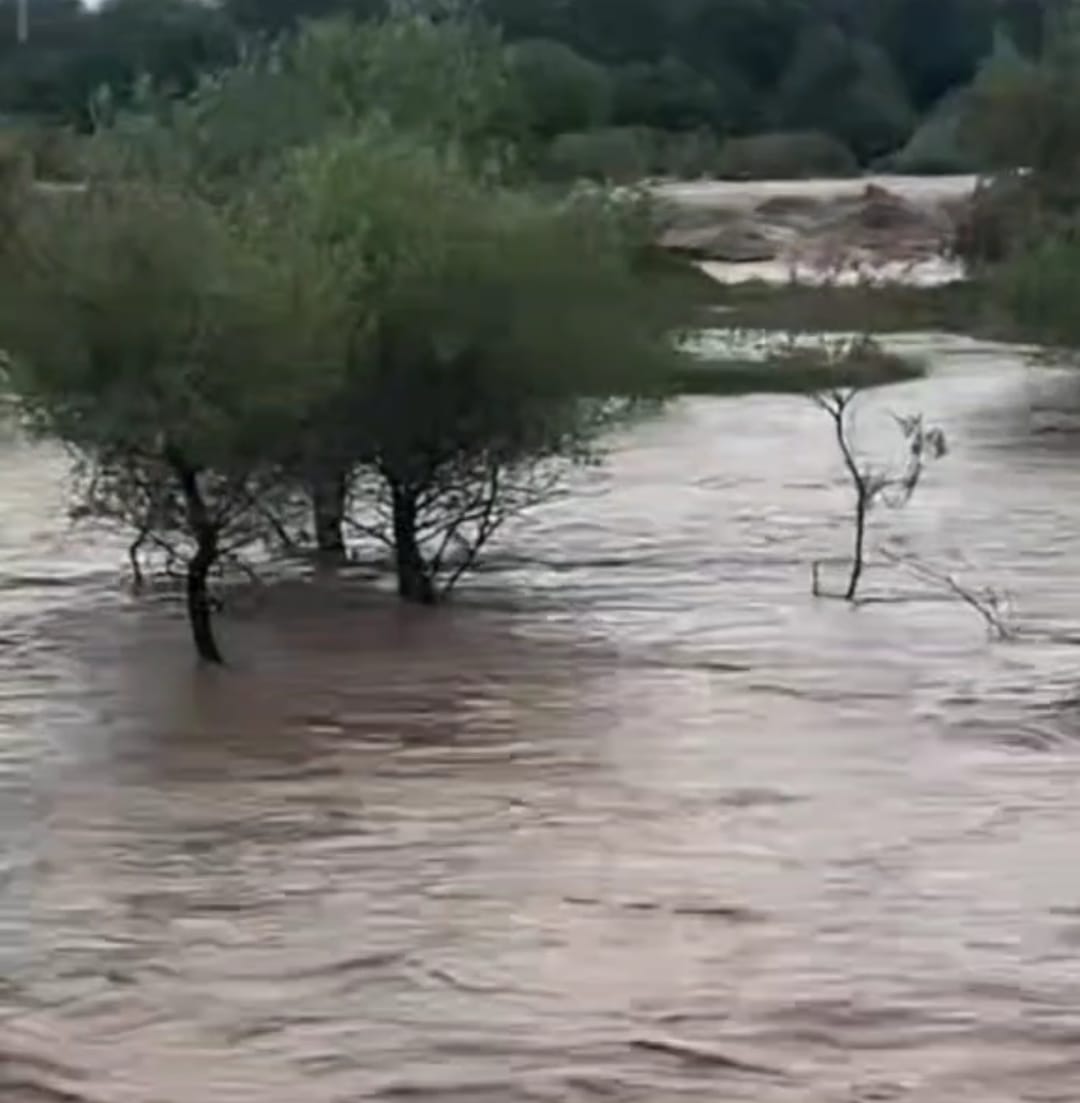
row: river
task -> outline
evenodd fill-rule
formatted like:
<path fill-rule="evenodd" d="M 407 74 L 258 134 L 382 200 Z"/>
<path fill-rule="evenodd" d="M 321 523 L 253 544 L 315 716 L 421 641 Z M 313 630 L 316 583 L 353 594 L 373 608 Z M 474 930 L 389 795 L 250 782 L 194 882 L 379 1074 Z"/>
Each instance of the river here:
<path fill-rule="evenodd" d="M 177 609 L 124 595 L 116 540 L 69 529 L 62 519 L 62 458 L 13 438 L 4 440 L 0 556 L 4 617 L 0 683 L 0 1097 L 6 1103 L 344 1103 L 348 1101 L 708 1103 L 997 1103 L 1075 1101 L 1080 1080 L 1079 652 L 1063 642 L 992 643 L 973 611 L 888 568 L 869 572 L 869 593 L 904 599 L 854 608 L 809 596 L 809 561 L 846 550 L 849 500 L 824 416 L 803 398 L 687 399 L 615 440 L 609 466 L 583 475 L 581 491 L 525 521 L 456 604 L 436 612 L 405 610 L 365 583 L 280 584 L 224 626 L 233 669 L 196 670 Z M 905 337 L 898 343 L 931 358 L 931 378 L 877 392 L 864 418 L 920 408 L 945 428 L 952 446 L 905 510 L 875 515 L 873 542 L 896 541 L 974 584 L 1012 593 L 1017 618 L 1034 631 L 1067 632 L 1080 626 L 1080 383 L 1066 372 L 1029 368 L 1017 351 L 950 337 Z"/>

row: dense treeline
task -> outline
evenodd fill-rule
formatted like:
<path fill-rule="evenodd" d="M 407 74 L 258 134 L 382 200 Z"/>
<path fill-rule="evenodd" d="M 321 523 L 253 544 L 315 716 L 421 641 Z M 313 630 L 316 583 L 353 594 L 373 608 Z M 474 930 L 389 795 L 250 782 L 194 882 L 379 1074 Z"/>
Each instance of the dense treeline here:
<path fill-rule="evenodd" d="M 516 48 L 531 128 L 540 139 L 607 130 L 603 152 L 615 158 L 626 146 L 626 129 L 665 134 L 744 135 L 764 131 L 820 131 L 835 137 L 865 163 L 902 147 L 919 124 L 949 93 L 968 84 L 1002 31 L 1024 51 L 1038 49 L 1046 0 L 562 0 L 476 0 L 466 6 L 496 26 Z M 108 0 L 92 11 L 75 0 L 32 0 L 29 41 L 16 42 L 15 0 L 0 0 L 0 112 L 87 127 L 101 87 L 123 101 L 145 74 L 157 85 L 180 91 L 193 87 L 201 74 L 238 60 L 253 38 L 270 39 L 309 19 L 342 12 L 363 19 L 385 14 L 385 9 L 461 9 L 451 0 L 224 0 L 219 5 L 188 0 Z"/>

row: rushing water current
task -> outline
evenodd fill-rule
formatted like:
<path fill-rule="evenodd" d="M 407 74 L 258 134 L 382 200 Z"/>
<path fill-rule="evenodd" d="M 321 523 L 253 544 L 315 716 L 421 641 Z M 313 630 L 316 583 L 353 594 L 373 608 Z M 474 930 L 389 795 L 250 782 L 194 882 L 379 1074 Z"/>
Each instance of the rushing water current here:
<path fill-rule="evenodd" d="M 1017 352 L 958 339 L 903 338 L 933 363 L 929 380 L 882 390 L 866 403 L 862 443 L 872 451 L 890 437 L 885 413 L 924 409 L 952 443 L 905 510 L 875 515 L 872 543 L 905 548 L 971 586 L 1008 592 L 1028 639 L 995 644 L 972 609 L 893 567 L 870 570 L 867 595 L 890 599 L 855 609 L 809 595 L 810 561 L 846 552 L 850 501 L 825 417 L 805 398 L 686 399 L 617 440 L 609 467 L 585 474 L 581 490 L 524 522 L 456 604 L 433 613 L 404 610 L 362 581 L 280 585 L 224 625 L 234 668 L 197 671 L 173 605 L 124 595 L 118 542 L 66 526 L 62 458 L 12 438 L 4 441 L 0 529 L 0 1100 L 4 1103 L 349 1103 L 355 1101 L 718 1103 L 1067 1103 L 1080 1099 L 1080 648 L 1063 637 L 1080 633 L 1080 378 L 1025 366 Z"/>

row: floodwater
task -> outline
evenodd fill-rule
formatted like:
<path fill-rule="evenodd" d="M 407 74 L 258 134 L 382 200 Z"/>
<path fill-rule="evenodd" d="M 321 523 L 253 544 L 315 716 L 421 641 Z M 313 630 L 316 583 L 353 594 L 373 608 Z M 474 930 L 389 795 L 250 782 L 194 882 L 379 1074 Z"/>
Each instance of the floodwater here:
<path fill-rule="evenodd" d="M 763 180 L 731 181 L 715 180 L 666 182 L 655 185 L 653 191 L 660 197 L 688 207 L 735 209 L 749 211 L 766 199 L 787 198 L 803 198 L 824 201 L 858 197 L 869 185 L 882 188 L 913 203 L 937 203 L 961 201 L 969 197 L 976 187 L 978 178 L 973 175 L 914 176 L 890 174 L 878 174 L 850 178 L 794 180 Z"/>
<path fill-rule="evenodd" d="M 916 176 L 882 174 L 843 179 L 748 181 L 677 181 L 655 184 L 652 194 L 683 212 L 735 214 L 768 224 L 769 218 L 754 214 L 764 201 L 783 199 L 807 200 L 822 205 L 858 198 L 869 187 L 877 187 L 915 207 L 942 215 L 947 208 L 970 201 L 978 182 L 974 175 Z M 851 286 L 867 284 L 935 287 L 962 281 L 968 276 L 960 259 L 919 250 L 913 255 L 891 256 L 883 252 L 849 247 L 843 251 L 844 263 L 838 265 L 835 254 L 823 265 L 820 249 L 808 248 L 808 239 L 784 250 L 776 259 L 756 261 L 704 261 L 698 266 L 710 278 L 727 285 L 757 281 L 772 285 L 795 283 L 812 285 Z M 828 211 L 819 215 L 818 233 L 828 221 Z"/>
<path fill-rule="evenodd" d="M 4 441 L 0 565 L 4 615 L 0 656 L 0 1098 L 5 1103 L 348 1103 L 352 1101 L 704 1103 L 1065 1103 L 1080 1098 L 1080 650 L 1052 637 L 1080 623 L 1080 384 L 1067 373 L 1027 369 L 1016 352 L 953 338 L 904 338 L 933 361 L 933 378 L 880 391 L 863 414 L 864 443 L 883 448 L 888 413 L 924 409 L 953 444 L 906 510 L 874 518 L 874 541 L 905 547 L 970 584 L 1010 592 L 1028 639 L 994 644 L 973 611 L 892 568 L 870 571 L 868 594 L 895 599 L 855 609 L 809 596 L 809 561 L 845 551 L 848 498 L 824 417 L 804 398 L 687 399 L 617 440 L 609 468 L 585 475 L 581 493 L 530 518 L 456 605 L 435 612 L 402 610 L 363 582 L 281 586 L 232 615 L 225 632 L 234 668 L 196 671 L 175 609 L 123 595 L 116 542 L 65 527 L 59 458 L 14 440 Z"/>
<path fill-rule="evenodd" d="M 884 260 L 876 258 L 863 258 L 837 271 L 822 268 L 812 260 L 791 256 L 774 260 L 745 262 L 703 261 L 698 263 L 698 269 L 720 284 L 733 285 L 755 281 L 772 286 L 800 285 L 842 287 L 903 285 L 926 288 L 940 287 L 963 281 L 967 277 L 962 261 L 940 256 L 932 256 L 909 260 Z"/>

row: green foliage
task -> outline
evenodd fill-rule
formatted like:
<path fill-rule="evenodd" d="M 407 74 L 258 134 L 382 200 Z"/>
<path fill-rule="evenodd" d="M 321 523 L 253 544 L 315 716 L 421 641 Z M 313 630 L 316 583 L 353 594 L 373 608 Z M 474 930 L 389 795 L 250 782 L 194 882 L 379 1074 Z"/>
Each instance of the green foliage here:
<path fill-rule="evenodd" d="M 423 140 L 461 148 L 477 165 L 502 164 L 505 145 L 517 136 L 517 120 L 503 48 L 490 32 L 472 23 L 433 23 L 425 18 L 393 18 L 365 24 L 336 20 L 309 25 L 297 38 L 282 45 L 254 48 L 240 64 L 204 78 L 190 95 L 180 98 L 164 95 L 147 81 L 137 88 L 129 104 L 118 108 L 105 96 L 94 112 L 98 124 L 91 150 L 98 172 L 113 176 L 134 173 L 166 180 L 181 178 L 201 194 L 221 197 L 239 184 L 250 187 L 255 179 L 269 187 L 284 157 L 296 149 L 334 134 L 345 134 L 376 117 L 386 126 L 417 133 Z"/>
<path fill-rule="evenodd" d="M 1013 258 L 998 274 L 997 288 L 999 299 L 1024 334 L 1033 340 L 1075 352 L 1080 346 L 1080 312 L 1076 309 L 1080 298 L 1080 240 L 1074 232 L 1046 238 Z"/>
<path fill-rule="evenodd" d="M 946 92 L 969 84 L 980 61 L 990 50 L 995 27 L 1002 16 L 1010 26 L 1030 27 L 1033 10 L 1042 7 L 1041 0 L 878 0 L 866 5 L 874 39 L 889 57 L 902 79 L 908 95 L 919 111 L 928 111 Z"/>
<path fill-rule="evenodd" d="M 563 134 L 550 143 L 537 168 L 542 177 L 563 181 L 590 180 L 600 183 L 631 184 L 653 176 L 690 179 L 715 176 L 721 165 L 721 147 L 711 131 L 675 132 L 656 131 L 638 127 L 609 127 L 584 132 Z"/>
<path fill-rule="evenodd" d="M 991 167 L 1011 169 L 1041 159 L 1040 116 L 1052 105 L 1043 101 L 1047 92 L 1036 61 L 1022 55 L 1007 36 L 1000 34 L 996 37 L 994 51 L 980 66 L 970 92 L 971 107 L 968 128 L 971 139 Z"/>
<path fill-rule="evenodd" d="M 92 186 L 61 199 L 27 197 L 18 213 L 17 231 L 5 254 L 2 342 L 14 358 L 16 387 L 42 428 L 81 448 L 154 452 L 166 440 L 200 466 L 224 468 L 262 454 L 266 442 L 277 439 L 309 385 L 320 381 L 332 356 L 317 353 L 332 328 L 337 296 L 318 272 L 299 239 L 270 243 L 261 225 L 240 225 L 195 197 L 131 184 Z"/>
<path fill-rule="evenodd" d="M 469 362 L 475 399 L 490 404 L 484 413 L 509 428 L 518 399 L 549 394 L 560 402 L 583 393 L 620 393 L 633 378 L 648 386 L 658 357 L 667 356 L 665 333 L 632 260 L 629 209 L 609 204 L 600 194 L 555 202 L 479 182 L 454 155 L 376 129 L 305 152 L 297 161 L 292 188 L 312 220 L 302 224 L 314 240 L 334 244 L 347 294 L 364 311 L 355 324 L 371 345 L 365 353 L 376 366 L 389 343 L 403 370 L 418 369 L 417 386 L 435 364 L 445 376 Z M 377 383 L 399 386 L 399 375 Z"/>
<path fill-rule="evenodd" d="M 547 139 L 566 132 L 587 130 L 605 125 L 611 113 L 613 94 L 611 78 L 603 67 L 582 57 L 566 45 L 552 40 L 533 39 L 517 44 L 510 51 L 511 77 L 522 100 L 523 122 L 530 132 Z"/>
<path fill-rule="evenodd" d="M 476 0 L 475 5 L 444 0 L 296 0 L 111 0 L 89 11 L 74 0 L 32 0 L 30 42 L 14 43 L 14 0 L 0 0 L 0 110 L 87 126 L 91 99 L 106 85 L 115 104 L 126 105 L 143 73 L 158 87 L 182 93 L 250 51 L 301 33 L 319 62 L 344 63 L 350 87 L 331 88 L 352 112 L 376 102 L 399 122 L 487 131 L 492 125 L 503 138 L 519 124 L 517 96 L 480 97 L 485 113 L 498 103 L 497 119 L 476 119 L 477 105 L 461 101 L 460 62 L 476 45 L 484 19 L 521 47 L 538 132 L 544 137 L 608 124 L 672 131 L 712 130 L 720 137 L 774 128 L 828 130 L 868 161 L 903 144 L 912 129 L 911 104 L 925 113 L 946 93 L 969 83 L 999 21 L 1030 52 L 1057 34 L 1044 28 L 1043 3 L 1030 0 L 626 0 L 619 4 L 589 0 Z M 310 27 L 314 20 L 383 22 L 389 17 L 397 32 L 364 49 Z M 432 32 L 438 28 L 473 40 L 455 56 Z M 611 98 L 612 114 L 600 109 L 604 94 Z"/>
<path fill-rule="evenodd" d="M 600 432 L 634 409 L 633 396 L 661 390 L 673 355 L 667 337 L 669 323 L 635 259 L 634 211 L 588 195 L 556 203 L 479 182 L 460 160 L 443 151 L 375 129 L 307 151 L 299 159 L 282 195 L 311 239 L 335 250 L 340 283 L 355 306 L 348 386 L 333 404 L 340 421 L 332 435 L 361 473 L 368 510 L 360 524 L 395 548 L 403 597 L 433 601 L 440 578 L 450 584 L 506 516 L 544 496 L 563 466 L 591 458 Z"/>
<path fill-rule="evenodd" d="M 730 139 L 721 147 L 717 169 L 718 176 L 731 179 L 794 179 L 816 177 L 843 177 L 858 174 L 858 163 L 852 152 L 836 139 L 825 133 L 806 131 L 764 134 L 746 138 Z"/>
<path fill-rule="evenodd" d="M 411 131 L 439 144 L 449 142 L 485 149 L 514 132 L 516 121 L 506 54 L 497 35 L 480 23 L 458 20 L 436 21 L 424 16 L 405 15 L 363 25 L 342 19 L 309 24 L 290 50 L 288 63 L 302 82 L 317 90 L 333 116 L 350 122 L 377 116 L 395 128 Z"/>
<path fill-rule="evenodd" d="M 836 27 L 812 27 L 807 30 L 778 89 L 774 109 L 777 125 L 789 129 L 821 129 L 834 135 L 864 161 L 896 149 L 908 136 L 914 121 L 912 108 L 886 54 L 871 44 L 849 37 Z"/>
<path fill-rule="evenodd" d="M 678 58 L 668 55 L 656 63 L 636 63 L 620 68 L 616 74 L 614 115 L 616 121 L 628 125 L 643 126 L 668 131 L 686 131 L 709 127 L 724 131 L 736 126 L 745 113 L 749 92 L 736 75 L 731 73 L 724 92 L 714 83 Z"/>
<path fill-rule="evenodd" d="M 709 129 L 691 132 L 671 133 L 658 133 L 653 136 L 654 155 L 653 160 L 653 172 L 665 176 L 686 180 L 712 176 L 717 173 L 720 163 L 720 144 Z"/>
<path fill-rule="evenodd" d="M 1037 243 L 1059 236 L 1071 237 L 1080 207 L 1080 10 L 1069 0 L 1053 6 L 1045 48 L 1038 58 L 1025 57 L 1005 35 L 999 35 L 994 53 L 982 66 L 971 88 L 967 134 L 987 166 L 996 172 L 993 181 L 979 193 L 961 243 L 965 255 L 977 261 L 1000 261 L 1046 247 Z"/>
<path fill-rule="evenodd" d="M 279 221 L 267 219 L 256 205 L 233 210 L 217 208 L 188 193 L 133 179 L 119 184 L 103 181 L 57 195 L 30 188 L 8 193 L 0 272 L 0 343 L 11 354 L 7 377 L 31 426 L 74 449 L 85 477 L 82 511 L 132 529 L 132 563 L 146 541 L 187 562 L 188 609 L 197 650 L 206 661 L 222 660 L 212 631 L 207 582 L 211 569 L 267 534 L 267 509 L 284 488 L 276 470 L 290 457 L 292 443 L 329 389 L 342 359 L 342 301 L 315 249 Z"/>
<path fill-rule="evenodd" d="M 1000 37 L 994 54 L 982 67 L 972 87 L 971 133 L 973 142 L 992 169 L 1007 170 L 1022 168 L 1028 170 L 1046 208 L 1071 211 L 1080 199 L 1080 27 L 1063 15 L 1052 41 L 1041 58 L 1034 60 L 1022 56 L 1007 38 Z"/>
<path fill-rule="evenodd" d="M 735 355 L 716 356 L 712 348 L 699 360 L 690 360 L 680 367 L 677 378 L 679 393 L 695 395 L 730 395 L 759 393 L 790 393 L 805 394 L 847 387 L 868 388 L 916 379 L 926 375 L 926 366 L 920 361 L 891 352 L 874 339 L 865 337 L 849 342 L 796 345 L 766 338 L 767 353 L 762 359 Z M 736 341 L 745 334 L 733 329 L 730 334 Z"/>
<path fill-rule="evenodd" d="M 959 174 L 976 172 L 981 166 L 981 159 L 970 138 L 968 118 L 971 110 L 970 95 L 963 89 L 945 97 L 931 112 L 903 147 L 885 162 L 890 171 L 911 174 Z"/>
<path fill-rule="evenodd" d="M 569 181 L 584 179 L 603 183 L 626 184 L 641 180 L 650 173 L 653 162 L 653 143 L 648 132 L 639 128 L 623 127 L 609 127 L 589 131 L 559 135 L 548 147 L 541 164 L 541 172 L 551 179 Z"/>

